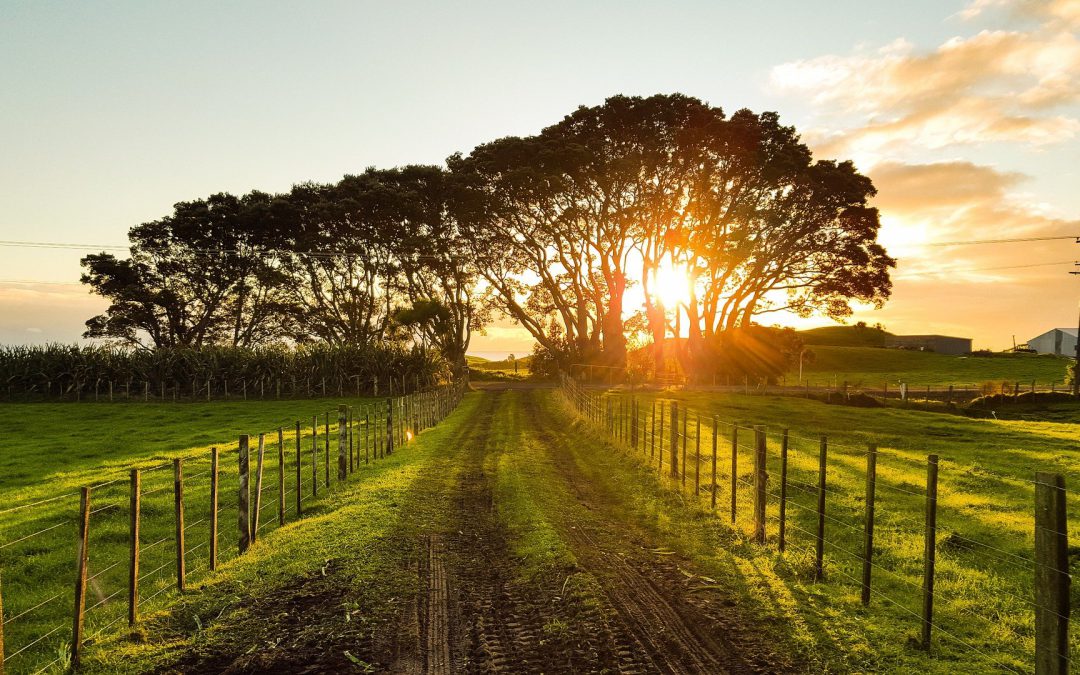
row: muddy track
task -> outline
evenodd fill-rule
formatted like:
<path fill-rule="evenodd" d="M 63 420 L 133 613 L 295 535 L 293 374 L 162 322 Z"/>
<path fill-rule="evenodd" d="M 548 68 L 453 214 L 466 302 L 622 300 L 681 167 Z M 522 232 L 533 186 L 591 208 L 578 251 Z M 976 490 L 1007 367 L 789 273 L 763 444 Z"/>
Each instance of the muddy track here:
<path fill-rule="evenodd" d="M 505 533 L 495 517 L 492 487 L 483 466 L 490 447 L 491 418 L 485 415 L 481 428 L 461 451 L 461 468 L 454 498 L 454 512 L 450 519 L 452 526 L 446 540 L 450 583 L 455 591 L 450 600 L 451 628 L 448 635 L 455 672 L 486 672 L 529 671 L 540 667 L 543 656 L 539 639 L 542 623 L 526 598 L 521 597 L 512 583 L 513 566 Z M 428 673 L 439 672 L 430 666 L 442 644 L 424 644 Z M 495 406 L 501 402 L 501 394 L 490 394 Z M 430 595 L 426 604 L 431 605 L 433 601 Z"/>
<path fill-rule="evenodd" d="M 459 454 L 461 467 L 454 497 L 455 512 L 449 518 L 450 526 L 441 540 L 443 548 L 432 555 L 446 565 L 449 629 L 447 636 L 453 673 L 649 672 L 633 655 L 640 652 L 629 638 L 617 639 L 607 627 L 607 617 L 600 608 L 564 597 L 567 577 L 524 581 L 515 574 L 518 564 L 513 558 L 506 531 L 497 518 L 493 495 L 493 478 L 484 466 L 497 464 L 494 454 L 500 451 L 489 435 L 491 418 L 485 417 L 483 425 Z M 424 637 L 425 673 L 438 673 L 442 644 L 431 624 L 438 622 L 439 586 L 436 563 L 432 562 L 420 572 L 427 575 L 422 586 L 430 589 L 422 603 L 424 615 L 433 617 L 421 633 Z M 493 393 L 487 396 L 501 402 L 503 394 Z"/>
<path fill-rule="evenodd" d="M 568 447 L 549 431 L 551 420 L 546 420 L 532 392 L 525 402 L 528 432 L 536 436 L 551 456 L 562 478 L 581 506 L 572 525 L 562 522 L 559 529 L 581 565 L 598 579 L 606 598 L 617 612 L 621 625 L 644 651 L 652 670 L 673 673 L 743 673 L 785 671 L 782 660 L 770 658 L 738 624 L 739 617 L 723 616 L 702 609 L 700 602 L 689 599 L 687 578 L 676 564 L 658 560 L 647 552 L 647 542 L 640 541 L 617 516 L 611 513 L 604 495 L 579 474 Z"/>

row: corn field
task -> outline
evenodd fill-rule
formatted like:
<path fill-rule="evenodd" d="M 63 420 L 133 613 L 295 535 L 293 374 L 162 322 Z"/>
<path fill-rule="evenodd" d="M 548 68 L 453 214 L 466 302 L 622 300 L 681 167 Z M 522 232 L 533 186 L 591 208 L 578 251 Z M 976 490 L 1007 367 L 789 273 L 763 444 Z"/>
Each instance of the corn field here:
<path fill-rule="evenodd" d="M 227 347 L 138 350 L 117 347 L 50 344 L 42 346 L 0 346 L 0 395 L 12 400 L 156 400 L 305 397 L 351 394 L 403 394 L 449 379 L 449 367 L 442 358 L 431 352 L 391 345 L 371 345 L 340 347 L 324 345 L 277 346 L 251 349 Z"/>

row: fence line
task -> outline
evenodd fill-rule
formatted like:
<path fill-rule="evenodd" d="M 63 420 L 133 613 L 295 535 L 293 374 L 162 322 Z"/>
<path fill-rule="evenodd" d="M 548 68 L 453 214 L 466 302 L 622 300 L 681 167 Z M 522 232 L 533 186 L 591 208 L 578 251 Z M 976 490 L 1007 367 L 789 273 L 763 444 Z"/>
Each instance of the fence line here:
<path fill-rule="evenodd" d="M 590 426 L 607 436 L 614 445 L 647 462 L 664 486 L 685 494 L 689 490 L 701 507 L 717 512 L 717 491 L 731 492 L 731 525 L 757 544 L 784 554 L 786 547 L 807 551 L 815 561 L 815 582 L 834 571 L 860 588 L 864 606 L 882 598 L 917 620 L 920 637 L 912 646 L 930 651 L 935 633 L 1009 671 L 1025 671 L 1002 661 L 1016 657 L 964 638 L 974 629 L 959 613 L 985 623 L 985 631 L 1002 631 L 1029 650 L 1036 674 L 1069 672 L 1070 652 L 1080 646 L 1070 641 L 1069 570 L 1064 478 L 1057 474 L 1036 474 L 1033 480 L 985 472 L 995 480 L 1029 482 L 1036 490 L 1032 528 L 1036 540 L 1030 556 L 1013 553 L 992 544 L 977 541 L 941 527 L 938 468 L 967 469 L 929 454 L 923 462 L 892 452 L 880 452 L 873 443 L 863 448 L 798 435 L 785 428 L 779 433 L 738 420 L 721 420 L 674 401 L 655 400 L 644 411 L 631 392 L 586 388 L 569 376 L 562 377 L 561 392 Z M 973 564 L 963 559 L 964 549 L 955 550 L 958 543 L 985 551 L 981 560 L 1005 563 L 1017 572 L 1004 576 L 992 569 L 979 576 L 995 586 L 985 592 L 1002 607 L 968 607 L 957 585 L 976 581 L 955 577 L 956 566 Z M 902 471 L 925 471 L 926 489 L 916 489 Z M 778 491 L 765 465 L 782 461 Z M 950 573 L 938 580 L 939 556 L 945 551 Z M 883 511 L 874 496 L 880 486 L 890 498 Z M 865 476 L 865 495 L 841 485 L 855 484 Z M 805 505 L 795 498 L 801 494 L 817 498 L 817 504 Z M 1026 598 L 1013 590 L 1023 584 L 1034 592 Z M 890 595 L 890 589 L 911 595 L 905 602 Z M 848 561 L 822 566 L 833 558 L 835 551 Z M 730 467 L 716 460 L 724 452 L 730 453 Z M 861 566 L 861 572 L 845 573 L 843 565 Z M 826 447 L 843 451 L 837 459 L 826 453 Z M 922 548 L 918 561 L 904 551 Z M 803 542 L 790 542 L 789 533 L 796 533 Z M 1033 638 L 1026 622 L 1034 619 L 1034 627 Z M 888 566 L 878 558 L 888 552 Z M 944 601 L 943 609 L 935 606 L 935 598 Z M 889 462 L 902 462 L 901 472 Z"/>
<path fill-rule="evenodd" d="M 0 514 L 28 510 L 48 524 L 24 535 L 25 522 L 12 525 L 18 536 L 0 545 L 0 550 L 32 542 L 33 556 L 22 550 L 3 562 L 3 603 L 6 610 L 0 630 L 0 672 L 31 672 L 81 657 L 86 634 L 96 637 L 125 619 L 136 624 L 141 611 L 166 593 L 183 593 L 188 582 L 216 570 L 218 561 L 238 557 L 238 546 L 217 547 L 217 534 L 225 534 L 243 502 L 239 444 L 143 468 L 119 469 L 125 477 L 100 481 L 83 490 L 12 507 Z M 245 519 L 254 540 L 306 514 L 284 500 L 285 495 L 300 491 L 304 502 L 313 497 L 316 483 L 329 495 L 361 468 L 360 456 L 376 461 L 409 443 L 417 433 L 440 422 L 455 409 L 464 393 L 464 384 L 456 383 L 396 398 L 387 398 L 344 407 L 337 424 L 319 425 L 313 434 L 300 423 L 265 434 L 262 454 L 264 480 L 249 482 L 256 499 Z M 78 526 L 84 538 L 69 550 L 81 563 L 75 580 L 58 570 L 52 578 L 55 583 L 33 578 L 34 555 L 63 559 L 69 555 L 67 534 L 36 545 L 36 538 L 65 526 Z M 336 482 L 322 472 L 305 476 L 307 466 L 320 469 L 328 460 L 331 434 L 338 435 L 338 472 Z M 309 434 L 318 444 L 314 455 L 302 448 L 301 438 Z M 54 645 L 50 640 L 75 626 L 68 640 Z M 78 521 L 70 517 L 80 500 L 85 504 Z M 66 616 L 55 605 L 61 602 L 69 606 Z M 256 472 L 254 451 L 250 471 Z M 70 569 L 66 560 L 57 569 Z M 171 464 L 174 471 L 158 471 Z"/>

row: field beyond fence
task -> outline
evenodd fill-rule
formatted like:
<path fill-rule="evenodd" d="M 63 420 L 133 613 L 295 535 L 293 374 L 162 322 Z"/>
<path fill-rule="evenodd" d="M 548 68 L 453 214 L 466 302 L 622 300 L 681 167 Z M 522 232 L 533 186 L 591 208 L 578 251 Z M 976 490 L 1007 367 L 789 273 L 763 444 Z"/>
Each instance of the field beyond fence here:
<path fill-rule="evenodd" d="M 77 665 L 83 649 L 101 636 L 139 622 L 139 616 L 164 606 L 171 597 L 245 551 L 266 533 L 304 516 L 313 503 L 363 468 L 407 444 L 416 434 L 440 421 L 455 408 L 463 393 L 463 384 L 450 384 L 404 396 L 381 399 L 301 417 L 294 425 L 241 436 L 235 445 L 130 470 L 110 469 L 100 480 L 77 491 L 53 495 L 22 504 L 0 506 L 0 672 L 35 673 Z"/>
<path fill-rule="evenodd" d="M 896 667 L 910 650 L 928 653 L 943 670 L 1066 673 L 1080 641 L 1071 627 L 1070 607 L 1073 601 L 1067 531 L 1072 518 L 1064 474 L 1043 471 L 1032 461 L 1028 475 L 1004 475 L 937 456 L 868 445 L 859 447 L 804 429 L 779 428 L 720 419 L 669 399 L 585 388 L 572 378 L 563 378 L 562 391 L 574 408 L 617 446 L 658 474 L 660 480 L 730 525 L 736 537 L 775 556 L 773 569 L 788 583 L 817 586 L 827 599 L 808 611 L 842 611 L 866 617 L 858 623 L 875 652 L 873 664 Z"/>

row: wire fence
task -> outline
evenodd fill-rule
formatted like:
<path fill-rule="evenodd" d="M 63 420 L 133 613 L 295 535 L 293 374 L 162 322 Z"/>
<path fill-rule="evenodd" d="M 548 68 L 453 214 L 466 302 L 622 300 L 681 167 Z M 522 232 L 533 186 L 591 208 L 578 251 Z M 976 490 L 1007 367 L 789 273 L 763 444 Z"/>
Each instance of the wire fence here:
<path fill-rule="evenodd" d="M 167 462 L 138 466 L 74 492 L 0 509 L 0 609 L 0 672 L 28 673 L 77 667 L 83 648 L 123 626 L 136 625 L 140 616 L 158 608 L 227 561 L 242 555 L 251 545 L 274 530 L 303 517 L 315 501 L 339 488 L 364 466 L 379 461 L 449 414 L 457 405 L 464 391 L 463 384 L 450 384 L 404 396 L 339 407 L 254 436 L 241 436 L 235 444 Z"/>
<path fill-rule="evenodd" d="M 155 377 L 114 379 L 110 377 L 88 377 L 79 379 L 68 376 L 52 378 L 43 376 L 31 379 L 17 378 L 19 382 L 0 389 L 0 398 L 16 402 L 43 401 L 66 402 L 176 402 L 311 399 L 333 396 L 378 396 L 403 397 L 434 387 L 435 375 L 388 377 L 349 375 L 341 371 L 322 377 L 302 377 L 201 375 L 188 378 Z"/>
<path fill-rule="evenodd" d="M 689 495 L 731 525 L 739 542 L 780 554 L 791 580 L 821 583 L 857 591 L 861 605 L 879 608 L 892 620 L 909 622 L 916 635 L 907 647 L 937 653 L 941 642 L 982 664 L 978 668 L 1008 672 L 1067 672 L 1080 643 L 1071 627 L 1066 492 L 1061 475 L 1038 473 L 1031 479 L 994 473 L 931 456 L 840 443 L 827 437 L 721 419 L 672 401 L 586 387 L 566 376 L 560 388 L 569 402 L 586 420 L 624 450 L 656 471 L 667 486 Z M 1002 493 L 1021 497 L 1001 499 Z"/>
<path fill-rule="evenodd" d="M 1065 401 L 1071 394 L 1071 387 L 1063 380 L 1048 381 L 1007 379 L 994 379 L 977 383 L 963 382 L 926 384 L 907 381 L 905 377 L 884 375 L 873 380 L 862 377 L 851 379 L 839 375 L 790 378 L 785 375 L 771 382 L 768 378 L 734 378 L 714 377 L 708 381 L 671 373 L 645 375 L 630 369 L 586 364 L 572 364 L 569 375 L 580 385 L 595 387 L 625 386 L 630 388 L 680 386 L 696 390 L 755 395 L 775 395 L 836 400 L 865 405 L 892 401 L 916 405 L 947 406 L 967 405 L 977 401 L 989 407 L 1038 400 L 1045 401 L 1058 397 Z"/>

